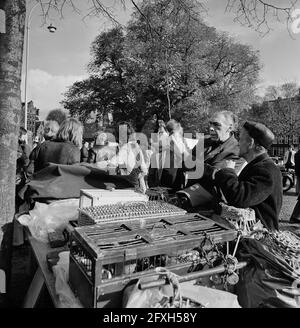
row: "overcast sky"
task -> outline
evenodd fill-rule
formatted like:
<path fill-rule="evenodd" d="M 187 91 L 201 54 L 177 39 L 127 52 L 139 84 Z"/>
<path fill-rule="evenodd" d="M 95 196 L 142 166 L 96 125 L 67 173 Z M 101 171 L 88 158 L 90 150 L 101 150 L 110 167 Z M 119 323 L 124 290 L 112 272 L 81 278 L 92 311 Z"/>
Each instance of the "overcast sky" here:
<path fill-rule="evenodd" d="M 41 109 L 40 119 L 44 119 L 50 109 L 62 107 L 59 103 L 63 98 L 62 93 L 66 92 L 66 88 L 76 81 L 87 77 L 86 68 L 90 58 L 90 44 L 98 34 L 111 26 L 104 18 L 88 18 L 82 22 L 82 17 L 74 13 L 70 8 L 65 8 L 64 19 L 54 18 L 45 26 L 41 25 L 41 13 L 38 7 L 33 11 L 30 27 L 29 54 L 28 95 L 28 100 L 33 100 L 35 105 Z M 273 29 L 269 34 L 262 38 L 258 33 L 233 21 L 235 15 L 224 11 L 228 0 L 210 0 L 206 2 L 209 9 L 208 13 L 205 17 L 205 21 L 219 30 L 225 31 L 231 34 L 240 42 L 251 45 L 253 49 L 259 51 L 263 68 L 260 75 L 261 83 L 260 92 L 263 92 L 263 86 L 270 84 L 278 84 L 289 81 L 294 81 L 300 84 L 300 67 L 299 63 L 300 53 L 300 34 L 294 34 L 292 39 L 288 33 L 286 25 L 275 22 L 271 24 Z M 124 24 L 130 17 L 131 9 L 130 5 L 125 11 L 120 6 L 115 17 Z M 82 12 L 86 12 L 88 5 L 88 0 L 75 0 Z M 57 27 L 56 33 L 49 33 L 46 27 L 51 23 Z M 24 102 L 24 82 L 22 81 L 22 98 Z M 104 0 L 109 4 L 114 1 Z"/>

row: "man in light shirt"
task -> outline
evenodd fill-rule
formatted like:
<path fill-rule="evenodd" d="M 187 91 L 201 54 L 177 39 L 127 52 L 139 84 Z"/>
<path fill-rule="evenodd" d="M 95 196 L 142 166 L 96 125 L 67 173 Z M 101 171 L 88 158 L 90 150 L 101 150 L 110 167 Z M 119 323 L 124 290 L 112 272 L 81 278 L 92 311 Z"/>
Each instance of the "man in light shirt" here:
<path fill-rule="evenodd" d="M 127 122 L 121 122 L 119 125 L 119 131 L 122 135 L 122 128 L 126 135 L 119 136 L 118 140 L 119 142 L 119 150 L 117 154 L 111 158 L 108 162 L 108 168 L 111 172 L 114 168 L 120 175 L 129 175 L 135 172 L 137 173 L 140 187 L 141 191 L 144 192 L 146 191 L 146 186 L 144 177 L 148 172 L 148 168 L 145 162 L 143 152 L 135 137 L 135 132 L 131 124 Z"/>
<path fill-rule="evenodd" d="M 285 152 L 284 157 L 284 164 L 286 169 L 294 169 L 295 167 L 295 156 L 296 152 L 293 145 L 290 145 L 288 150 Z"/>

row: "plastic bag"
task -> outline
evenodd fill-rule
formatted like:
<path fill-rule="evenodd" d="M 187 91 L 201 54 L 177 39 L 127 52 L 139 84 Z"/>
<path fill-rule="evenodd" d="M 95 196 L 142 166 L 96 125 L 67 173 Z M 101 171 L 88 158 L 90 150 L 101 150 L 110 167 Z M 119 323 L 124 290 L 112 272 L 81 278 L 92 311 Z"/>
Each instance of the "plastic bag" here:
<path fill-rule="evenodd" d="M 69 199 L 63 200 L 56 201 L 50 204 L 47 204 L 36 202 L 33 210 L 29 211 L 29 214 L 25 214 L 20 216 L 17 220 L 23 225 L 28 226 L 33 237 L 43 242 L 48 242 L 48 231 L 52 231 L 58 229 L 63 229 L 67 225 L 70 220 L 76 220 L 78 217 L 79 199 Z"/>
<path fill-rule="evenodd" d="M 206 287 L 197 285 L 196 286 L 194 281 L 180 283 L 180 288 L 182 297 L 191 299 L 197 302 L 203 304 L 207 308 L 241 308 L 237 300 L 237 296 L 229 292 Z"/>
<path fill-rule="evenodd" d="M 52 267 L 55 278 L 55 289 L 61 303 L 61 308 L 82 308 L 82 306 L 76 298 L 70 288 L 68 284 L 69 276 L 69 251 L 59 253 L 59 259 L 58 264 Z"/>
<path fill-rule="evenodd" d="M 149 277 L 144 277 L 138 280 L 136 284 L 129 286 L 124 290 L 122 302 L 122 307 L 127 308 L 152 308 L 156 304 L 160 302 L 165 297 L 169 297 L 173 295 L 173 288 L 169 285 L 164 286 L 155 288 L 151 288 L 143 290 L 139 289 L 140 284 L 148 282 L 153 280 L 154 276 L 147 276 Z M 160 277 L 156 276 L 157 280 Z"/>
<path fill-rule="evenodd" d="M 134 285 L 126 288 L 123 295 L 123 307 L 130 308 L 162 308 L 166 307 L 185 308 L 197 308 L 201 307 L 216 308 L 241 308 L 237 300 L 237 296 L 228 292 L 196 285 L 194 281 L 179 283 L 178 276 L 164 268 L 157 268 L 156 271 L 161 275 L 156 277 L 157 280 L 163 276 L 168 278 L 170 284 L 159 287 L 154 287 L 143 290 L 139 288 L 140 284 L 154 280 L 155 276 L 149 276 L 143 277 Z"/>

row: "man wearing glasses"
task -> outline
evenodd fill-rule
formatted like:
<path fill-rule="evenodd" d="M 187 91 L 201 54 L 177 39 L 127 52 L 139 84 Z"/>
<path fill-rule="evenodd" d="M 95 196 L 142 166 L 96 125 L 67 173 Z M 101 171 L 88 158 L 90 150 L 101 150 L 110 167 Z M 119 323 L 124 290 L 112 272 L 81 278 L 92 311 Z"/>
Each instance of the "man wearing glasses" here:
<path fill-rule="evenodd" d="M 214 169 L 233 168 L 238 175 L 247 162 L 239 157 L 239 145 L 234 133 L 236 131 L 238 123 L 236 115 L 230 111 L 221 111 L 215 113 L 211 118 L 209 122 L 209 134 L 204 141 L 204 171 L 203 176 L 196 180 L 194 179 L 189 179 L 187 183 L 187 188 L 179 192 L 180 196 L 184 195 L 188 198 L 187 202 L 191 203 L 192 207 L 203 205 L 209 201 L 215 193 L 215 190 L 211 178 L 212 173 Z M 197 145 L 193 150 L 193 160 L 197 159 L 200 155 L 196 153 Z"/>
<path fill-rule="evenodd" d="M 211 119 L 209 123 L 209 136 L 204 142 L 204 163 L 214 167 L 215 168 L 220 168 L 227 167 L 230 165 L 236 167 L 237 172 L 241 171 L 239 165 L 243 162 L 239 158 L 239 147 L 237 139 L 235 137 L 234 133 L 237 129 L 238 124 L 236 115 L 230 111 L 222 111 L 214 114 Z M 225 162 L 230 160 L 230 161 L 235 161 L 231 163 Z M 204 176 L 206 174 L 205 169 Z"/>

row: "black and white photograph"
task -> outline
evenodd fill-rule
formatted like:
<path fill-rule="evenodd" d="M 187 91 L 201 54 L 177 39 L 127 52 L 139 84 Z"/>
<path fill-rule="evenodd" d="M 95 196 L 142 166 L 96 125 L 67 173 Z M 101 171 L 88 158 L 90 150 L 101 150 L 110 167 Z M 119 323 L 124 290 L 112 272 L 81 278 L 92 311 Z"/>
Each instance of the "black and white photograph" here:
<path fill-rule="evenodd" d="M 174 324 L 200 326 L 205 314 L 213 320 L 214 314 L 205 309 L 257 309 L 300 308 L 300 0 L 0 0 L 0 309 L 47 309 L 50 322 L 56 318 L 55 309 L 76 309 L 76 315 L 63 318 L 75 324 L 82 308 L 93 309 L 93 323 L 101 327 Z"/>

